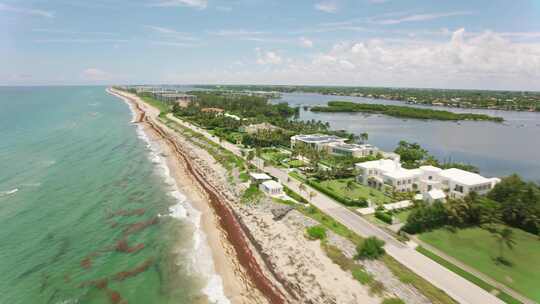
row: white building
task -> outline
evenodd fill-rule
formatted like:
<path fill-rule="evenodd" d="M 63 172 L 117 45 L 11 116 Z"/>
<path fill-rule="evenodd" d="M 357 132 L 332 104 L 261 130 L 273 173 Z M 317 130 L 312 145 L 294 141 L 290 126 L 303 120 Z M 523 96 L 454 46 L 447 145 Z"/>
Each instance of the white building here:
<path fill-rule="evenodd" d="M 376 155 L 379 151 L 377 147 L 367 144 L 351 144 L 336 142 L 327 144 L 327 148 L 328 152 L 335 155 L 346 156 L 351 156 L 359 158 L 363 157 L 372 156 Z"/>
<path fill-rule="evenodd" d="M 417 169 L 406 169 L 402 167 L 398 160 L 390 160 L 382 159 L 380 160 L 358 163 L 354 166 L 360 174 L 357 177 L 357 181 L 362 184 L 383 190 L 390 188 L 396 191 L 403 192 L 412 191 L 422 194 L 423 199 L 430 202 L 439 201 L 443 201 L 447 196 L 451 198 L 462 198 L 471 192 L 475 192 L 481 195 L 487 194 L 501 179 L 495 178 L 486 178 L 478 174 L 454 168 L 444 170 L 433 166 L 422 166 Z"/>
<path fill-rule="evenodd" d="M 280 183 L 273 180 L 270 180 L 263 182 L 259 185 L 259 189 L 265 193 L 270 196 L 276 197 L 284 195 L 283 194 L 283 187 Z"/>
<path fill-rule="evenodd" d="M 291 138 L 291 146 L 293 149 L 295 145 L 301 144 L 305 144 L 318 151 L 325 151 L 331 154 L 341 156 L 351 156 L 360 158 L 372 155 L 376 155 L 380 151 L 377 147 L 367 144 L 350 144 L 346 143 L 347 139 L 332 135 L 316 134 L 312 134 L 308 135 L 296 135 Z"/>
<path fill-rule="evenodd" d="M 263 183 L 263 182 L 271 180 L 272 178 L 268 175 L 264 173 L 258 173 L 250 172 L 249 175 L 252 183 L 256 185 Z"/>
<path fill-rule="evenodd" d="M 359 173 L 357 180 L 359 183 L 379 189 L 384 190 L 385 187 L 391 187 L 397 191 L 403 192 L 414 191 L 414 186 L 418 177 L 420 174 L 420 169 L 415 169 L 411 170 L 402 168 L 398 160 L 381 159 L 379 160 L 371 161 L 355 164 L 355 168 Z"/>
<path fill-rule="evenodd" d="M 291 148 L 299 144 L 304 144 L 310 146 L 310 147 L 319 151 L 326 150 L 326 145 L 333 143 L 339 144 L 338 143 L 344 144 L 347 139 L 341 138 L 333 135 L 317 134 L 310 134 L 308 135 L 296 135 L 291 137 Z"/>
<path fill-rule="evenodd" d="M 487 194 L 496 184 L 500 182 L 500 178 L 486 178 L 478 174 L 458 169 L 452 168 L 451 169 L 443 170 L 440 174 L 444 189 L 449 189 L 449 197 L 454 198 L 462 198 L 472 192 L 475 192 L 481 195 Z"/>

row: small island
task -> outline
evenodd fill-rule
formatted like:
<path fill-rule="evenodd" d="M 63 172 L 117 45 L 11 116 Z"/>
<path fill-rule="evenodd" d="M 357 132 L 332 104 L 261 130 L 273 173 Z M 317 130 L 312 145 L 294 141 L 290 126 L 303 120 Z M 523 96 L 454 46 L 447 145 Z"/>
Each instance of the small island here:
<path fill-rule="evenodd" d="M 414 107 L 390 105 L 376 104 L 358 103 L 342 101 L 330 101 L 327 106 L 316 106 L 309 109 L 314 112 L 355 112 L 374 113 L 387 115 L 395 117 L 419 119 L 447 120 L 451 121 L 466 120 L 478 120 L 500 122 L 505 120 L 501 117 L 490 116 L 484 114 L 462 113 L 456 113 L 448 111 L 428 109 Z"/>

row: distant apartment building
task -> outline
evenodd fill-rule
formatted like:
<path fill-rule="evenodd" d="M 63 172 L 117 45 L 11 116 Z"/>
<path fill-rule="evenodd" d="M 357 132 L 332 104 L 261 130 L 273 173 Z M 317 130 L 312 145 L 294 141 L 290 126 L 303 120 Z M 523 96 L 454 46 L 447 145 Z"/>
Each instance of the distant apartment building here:
<path fill-rule="evenodd" d="M 486 194 L 501 180 L 497 178 L 486 178 L 478 174 L 454 168 L 448 169 L 443 169 L 432 166 L 422 166 L 416 169 L 409 169 L 403 168 L 397 159 L 393 160 L 381 159 L 382 160 L 370 161 L 356 164 L 355 167 L 358 173 L 357 180 L 360 183 L 377 189 L 384 190 L 391 189 L 400 192 L 417 192 L 423 195 L 424 199 L 431 202 L 446 199 L 447 197 L 455 199 L 462 198 L 472 192 L 475 192 L 481 195 Z"/>

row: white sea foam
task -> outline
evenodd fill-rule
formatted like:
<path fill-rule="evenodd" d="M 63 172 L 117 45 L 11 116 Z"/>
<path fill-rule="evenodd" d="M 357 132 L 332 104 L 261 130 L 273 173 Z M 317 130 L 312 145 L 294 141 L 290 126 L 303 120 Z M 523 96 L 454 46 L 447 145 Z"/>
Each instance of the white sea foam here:
<path fill-rule="evenodd" d="M 17 188 L 15 188 L 10 190 L 4 191 L 0 191 L 0 197 L 6 196 L 14 194 L 20 190 Z"/>
<path fill-rule="evenodd" d="M 180 220 L 188 220 L 194 228 L 194 233 L 192 237 L 192 247 L 184 253 L 190 258 L 189 268 L 187 269 L 189 273 L 203 276 L 206 281 L 206 286 L 201 290 L 208 298 L 210 303 L 223 304 L 230 304 L 230 300 L 224 295 L 223 280 L 215 271 L 214 263 L 211 250 L 207 242 L 206 235 L 201 227 L 201 213 L 197 210 L 187 201 L 186 196 L 180 192 L 167 164 L 159 145 L 149 139 L 141 126 L 137 126 L 137 134 L 140 139 L 147 143 L 147 147 L 149 151 L 148 157 L 155 165 L 159 173 L 172 190 L 168 194 L 174 197 L 177 203 L 169 208 L 169 216 L 173 217 Z"/>

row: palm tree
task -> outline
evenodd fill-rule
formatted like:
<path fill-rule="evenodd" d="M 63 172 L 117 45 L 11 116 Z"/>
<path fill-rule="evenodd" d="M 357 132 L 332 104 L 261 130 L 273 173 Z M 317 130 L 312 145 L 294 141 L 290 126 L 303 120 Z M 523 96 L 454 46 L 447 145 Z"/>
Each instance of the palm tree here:
<path fill-rule="evenodd" d="M 369 138 L 369 136 L 367 132 L 364 132 L 360 134 L 360 137 L 363 143 L 365 143 Z"/>
<path fill-rule="evenodd" d="M 514 246 L 516 243 L 514 239 L 513 231 L 509 228 L 502 228 L 504 229 L 499 229 L 494 231 L 494 236 L 499 246 L 499 257 L 496 259 L 501 262 L 505 262 L 506 260 L 503 255 L 503 251 L 504 247 L 506 247 L 511 250 Z"/>

